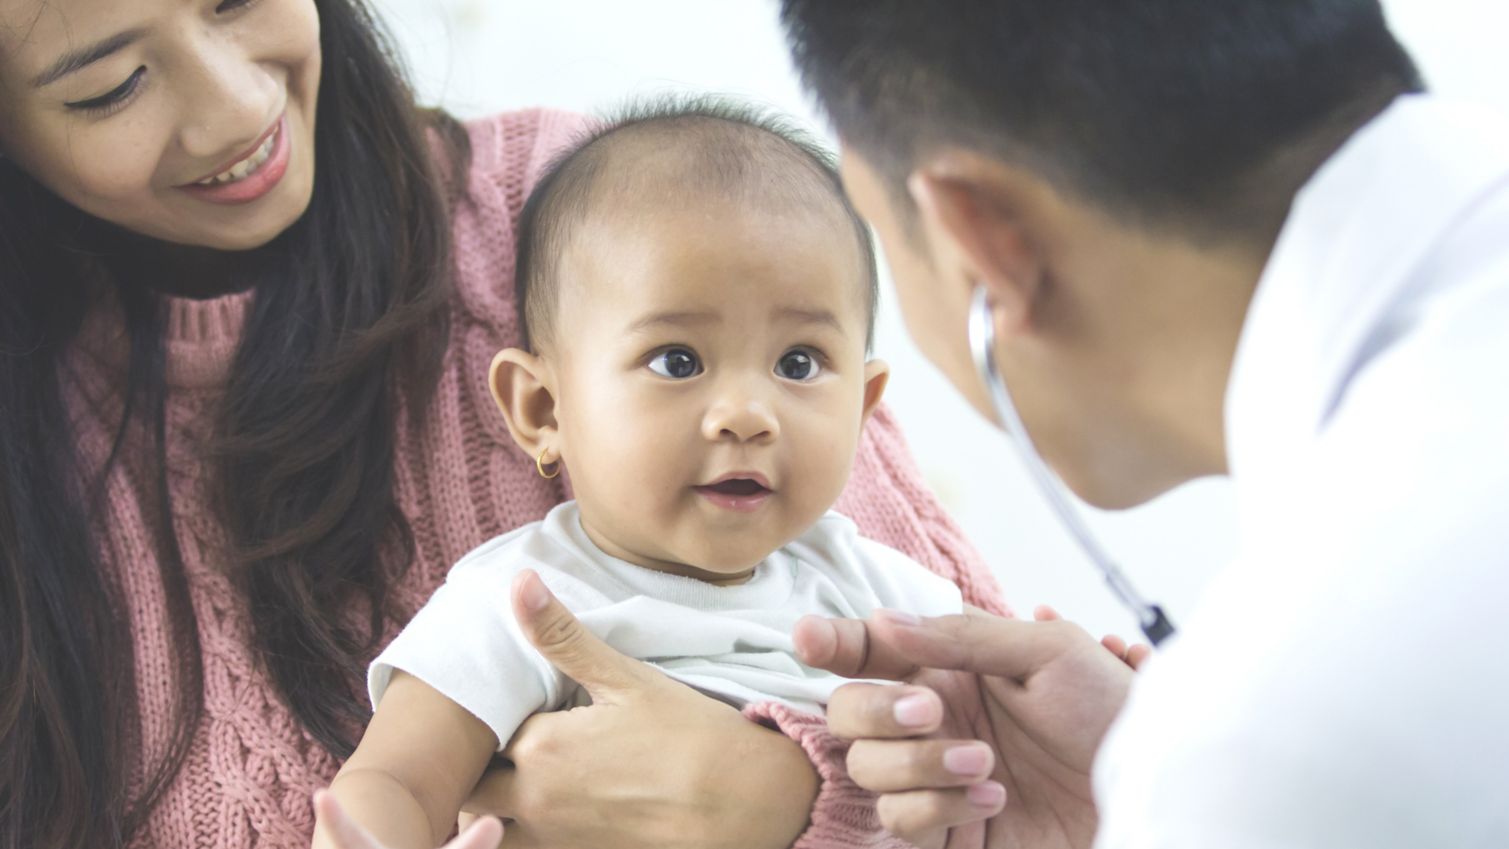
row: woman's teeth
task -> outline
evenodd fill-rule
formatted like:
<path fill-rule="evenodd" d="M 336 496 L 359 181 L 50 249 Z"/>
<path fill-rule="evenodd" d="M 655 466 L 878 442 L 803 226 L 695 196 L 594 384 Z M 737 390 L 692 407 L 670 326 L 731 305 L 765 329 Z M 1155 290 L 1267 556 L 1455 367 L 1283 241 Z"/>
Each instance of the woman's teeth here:
<path fill-rule="evenodd" d="M 280 130 L 268 135 L 264 141 L 252 154 L 221 173 L 201 181 L 197 184 L 207 186 L 235 182 L 245 178 L 252 173 L 270 158 Z"/>

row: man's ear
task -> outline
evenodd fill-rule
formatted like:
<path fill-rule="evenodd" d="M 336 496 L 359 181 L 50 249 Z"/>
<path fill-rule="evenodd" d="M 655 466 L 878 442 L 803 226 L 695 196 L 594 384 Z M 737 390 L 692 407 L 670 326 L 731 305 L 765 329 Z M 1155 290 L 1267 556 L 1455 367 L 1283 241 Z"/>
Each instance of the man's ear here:
<path fill-rule="evenodd" d="M 559 461 L 561 454 L 557 421 L 553 374 L 542 358 L 521 349 L 508 348 L 495 355 L 489 370 L 489 386 L 494 399 L 503 415 L 514 441 L 532 458 L 542 458 L 544 465 Z"/>
<path fill-rule="evenodd" d="M 884 360 L 872 359 L 865 364 L 864 394 L 862 412 L 862 424 L 867 422 L 880 403 L 889 379 L 890 371 L 888 364 Z"/>
<path fill-rule="evenodd" d="M 1034 310 L 1044 282 L 1044 262 L 1019 211 L 1030 193 L 1009 167 L 980 156 L 960 154 L 942 157 L 912 174 L 907 183 L 926 230 L 932 235 L 940 255 L 960 264 L 966 277 L 986 289 L 1003 332 L 1024 331 L 1034 324 Z"/>

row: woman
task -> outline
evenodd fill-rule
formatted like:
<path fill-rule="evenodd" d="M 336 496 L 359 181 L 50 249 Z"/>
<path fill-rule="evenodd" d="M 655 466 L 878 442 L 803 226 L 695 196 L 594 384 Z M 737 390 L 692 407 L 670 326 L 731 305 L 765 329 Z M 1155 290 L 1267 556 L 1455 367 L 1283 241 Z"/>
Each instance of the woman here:
<path fill-rule="evenodd" d="M 483 384 L 488 356 L 514 341 L 512 226 L 531 180 L 576 120 L 544 112 L 504 115 L 467 127 L 418 108 L 360 0 L 0 0 L 0 512 L 0 847 L 305 845 L 310 837 L 310 792 L 328 781 L 365 717 L 359 671 L 464 552 L 491 535 L 538 518 L 566 494 L 512 451 Z M 609 709 L 573 712 L 571 723 L 532 723 L 510 750 L 518 769 L 493 778 L 531 788 L 507 814 L 543 842 L 603 845 L 609 838 L 553 802 L 567 791 L 619 845 L 711 845 L 733 833 L 742 845 L 786 846 L 807 828 L 808 840 L 865 841 L 878 829 L 869 798 L 842 777 L 840 749 L 816 720 L 782 714 L 767 717 L 793 739 L 769 733 L 715 702 L 646 688 Z M 918 480 L 893 422 L 882 413 L 871 429 L 843 507 L 869 532 L 961 583 L 970 601 L 999 609 L 992 582 Z M 722 768 L 727 753 L 739 753 L 739 773 Z"/>

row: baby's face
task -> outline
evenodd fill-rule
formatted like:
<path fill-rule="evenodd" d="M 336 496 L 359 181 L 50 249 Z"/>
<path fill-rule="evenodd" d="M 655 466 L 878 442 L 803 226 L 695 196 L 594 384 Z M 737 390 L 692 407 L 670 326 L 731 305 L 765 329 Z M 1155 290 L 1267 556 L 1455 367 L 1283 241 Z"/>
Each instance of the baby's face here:
<path fill-rule="evenodd" d="M 586 531 L 607 552 L 633 563 L 711 581 L 741 581 L 753 565 L 804 531 L 834 503 L 847 479 L 867 411 L 867 376 L 875 376 L 871 394 L 876 401 L 884 382 L 884 365 L 866 362 L 865 273 L 847 225 L 815 213 L 774 214 L 714 203 L 688 205 L 669 211 L 629 213 L 584 225 L 564 261 L 552 367 L 556 375 L 560 450 L 570 474 Z"/>

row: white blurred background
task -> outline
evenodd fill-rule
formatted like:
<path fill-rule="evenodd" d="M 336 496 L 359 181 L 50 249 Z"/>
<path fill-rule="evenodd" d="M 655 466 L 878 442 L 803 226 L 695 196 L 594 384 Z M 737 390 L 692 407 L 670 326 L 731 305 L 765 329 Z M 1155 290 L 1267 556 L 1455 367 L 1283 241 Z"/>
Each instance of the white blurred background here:
<path fill-rule="evenodd" d="M 424 99 L 465 118 L 537 104 L 593 113 L 634 94 L 696 90 L 738 95 L 798 116 L 816 130 L 825 130 L 792 72 L 770 0 L 373 0 L 400 41 Z M 1119 609 L 1031 487 L 1010 447 L 952 392 L 912 346 L 886 290 L 877 333 L 877 353 L 894 367 L 888 400 L 902 422 L 925 475 L 996 571 L 1010 603 L 1023 613 L 1039 602 L 1050 603 L 1096 632 L 1134 633 L 1135 622 Z M 1089 523 L 1146 594 L 1163 603 L 1176 621 L 1194 605 L 1208 577 L 1230 556 L 1235 547 L 1232 497 L 1224 480 L 1197 481 L 1137 510 L 1111 514 L 1083 508 Z M 1491 102 L 1509 112 L 1509 55 L 1500 42 L 1509 28 L 1509 5 L 1500 0 L 1383 0 L 1396 31 L 1415 54 L 1435 91 Z"/>

